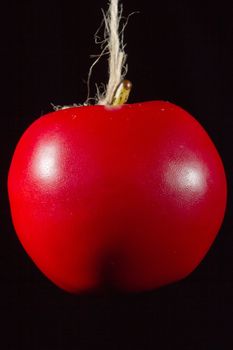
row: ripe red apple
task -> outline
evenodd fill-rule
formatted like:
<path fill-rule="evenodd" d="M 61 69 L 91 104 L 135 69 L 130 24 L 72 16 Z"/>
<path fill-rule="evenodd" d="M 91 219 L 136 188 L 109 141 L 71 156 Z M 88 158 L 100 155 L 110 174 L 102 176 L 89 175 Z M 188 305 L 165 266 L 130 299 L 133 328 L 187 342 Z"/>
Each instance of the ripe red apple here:
<path fill-rule="evenodd" d="M 68 291 L 77 293 L 97 289 L 105 283 L 124 291 L 138 291 L 152 289 L 178 280 L 188 275 L 202 260 L 215 238 L 223 219 L 226 201 L 226 182 L 222 162 L 210 138 L 197 121 L 183 109 L 167 102 L 156 101 L 152 102 L 123 105 L 117 108 L 109 108 L 102 106 L 79 107 L 66 109 L 47 114 L 33 123 L 23 135 L 15 151 L 9 173 L 8 186 L 13 222 L 20 241 L 29 255 L 42 272 L 57 285 Z"/>

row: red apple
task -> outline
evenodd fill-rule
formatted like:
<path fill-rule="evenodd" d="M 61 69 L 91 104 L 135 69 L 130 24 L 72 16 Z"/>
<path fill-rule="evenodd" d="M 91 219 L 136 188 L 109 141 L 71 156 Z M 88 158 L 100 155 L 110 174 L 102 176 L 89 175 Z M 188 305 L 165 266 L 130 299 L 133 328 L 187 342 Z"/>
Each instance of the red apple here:
<path fill-rule="evenodd" d="M 15 151 L 9 173 L 8 186 L 13 222 L 20 241 L 29 255 L 42 272 L 58 286 L 70 292 L 78 293 L 97 289 L 106 283 L 123 291 L 139 291 L 152 289 L 182 279 L 195 269 L 207 252 L 215 238 L 223 219 L 226 202 L 226 181 L 222 162 L 210 138 L 197 121 L 183 109 L 167 102 L 156 101 L 152 102 L 123 105 L 117 108 L 109 108 L 102 106 L 79 107 L 66 109 L 47 114 L 33 123 L 23 135 Z"/>

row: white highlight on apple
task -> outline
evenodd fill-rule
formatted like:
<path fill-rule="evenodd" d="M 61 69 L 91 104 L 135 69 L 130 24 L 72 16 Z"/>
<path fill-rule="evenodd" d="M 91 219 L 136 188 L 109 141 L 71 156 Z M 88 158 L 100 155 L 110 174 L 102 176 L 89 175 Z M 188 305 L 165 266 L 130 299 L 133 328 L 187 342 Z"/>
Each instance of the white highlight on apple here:
<path fill-rule="evenodd" d="M 37 176 L 46 180 L 50 180 L 54 178 L 57 174 L 58 169 L 57 166 L 57 145 L 53 144 L 48 144 L 48 145 L 39 150 L 39 151 L 36 157 L 35 164 L 35 172 Z"/>
<path fill-rule="evenodd" d="M 170 163 L 166 173 L 166 180 L 169 185 L 174 189 L 179 190 L 177 191 L 187 189 L 192 192 L 196 192 L 200 194 L 204 193 L 206 189 L 206 170 L 201 168 L 194 162 L 187 163 L 183 164 L 174 162 Z"/>

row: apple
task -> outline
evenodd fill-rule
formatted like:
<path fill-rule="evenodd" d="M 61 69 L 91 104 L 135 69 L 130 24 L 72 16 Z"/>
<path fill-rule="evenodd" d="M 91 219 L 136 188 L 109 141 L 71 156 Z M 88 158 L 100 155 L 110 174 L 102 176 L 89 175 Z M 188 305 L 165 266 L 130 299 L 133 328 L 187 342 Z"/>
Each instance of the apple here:
<path fill-rule="evenodd" d="M 160 101 L 129 104 L 118 107 L 91 106 L 62 109 L 43 116 L 34 122 L 26 131 L 17 145 L 10 168 L 8 180 L 9 199 L 14 226 L 20 241 L 28 254 L 42 272 L 59 287 L 71 293 L 80 293 L 96 290 L 106 285 L 125 292 L 150 290 L 180 280 L 192 272 L 206 255 L 220 228 L 224 215 L 226 203 L 226 180 L 223 165 L 214 145 L 203 128 L 189 113 L 172 103 Z"/>

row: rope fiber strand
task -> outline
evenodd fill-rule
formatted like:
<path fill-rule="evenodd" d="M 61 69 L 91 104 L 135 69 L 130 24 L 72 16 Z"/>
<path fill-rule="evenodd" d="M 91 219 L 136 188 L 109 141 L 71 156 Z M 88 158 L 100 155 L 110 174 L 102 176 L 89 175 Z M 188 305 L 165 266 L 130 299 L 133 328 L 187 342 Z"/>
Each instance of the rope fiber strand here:
<path fill-rule="evenodd" d="M 123 40 L 124 29 L 125 29 L 127 22 L 123 25 L 120 31 L 120 23 L 122 19 L 122 13 L 123 9 L 122 5 L 119 5 L 119 0 L 110 0 L 109 7 L 107 13 L 103 12 L 103 22 L 101 26 L 98 30 L 95 36 L 95 41 L 97 44 L 101 44 L 102 50 L 101 54 L 97 58 L 90 68 L 88 76 L 87 84 L 88 88 L 88 96 L 87 100 L 85 104 L 87 104 L 91 98 L 89 98 L 90 86 L 90 80 L 93 68 L 102 56 L 108 54 L 109 75 L 109 79 L 105 90 L 101 95 L 100 89 L 97 85 L 97 91 L 96 104 L 101 105 L 107 105 L 109 106 L 113 104 L 115 93 L 122 82 L 127 72 L 127 68 L 126 61 L 127 56 L 124 50 L 125 46 Z M 105 28 L 104 33 L 104 39 L 101 41 L 99 41 L 98 33 L 103 24 Z"/>

